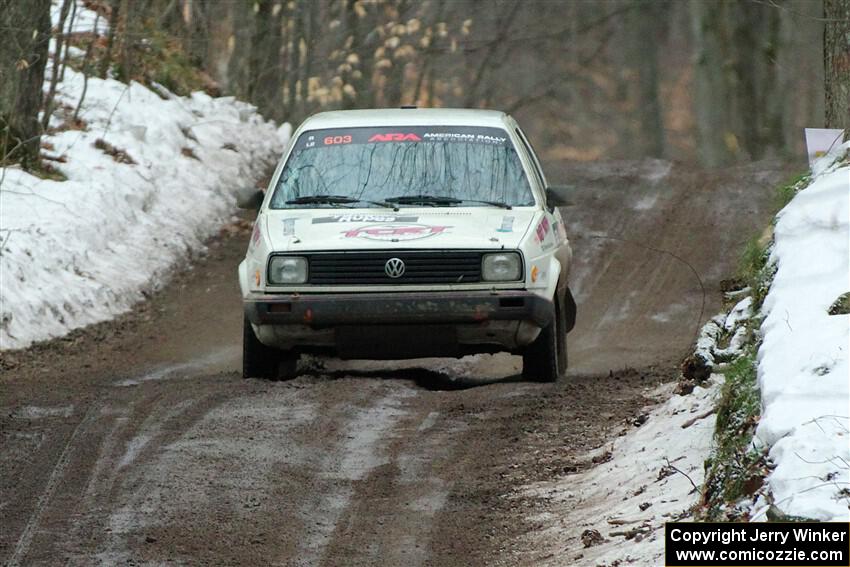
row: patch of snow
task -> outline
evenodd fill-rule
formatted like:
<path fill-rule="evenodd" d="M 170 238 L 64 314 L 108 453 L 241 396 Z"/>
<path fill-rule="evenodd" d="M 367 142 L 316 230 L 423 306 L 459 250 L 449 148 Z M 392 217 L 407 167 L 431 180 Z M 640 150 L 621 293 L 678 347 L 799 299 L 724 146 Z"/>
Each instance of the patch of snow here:
<path fill-rule="evenodd" d="M 639 199 L 634 203 L 633 208 L 640 211 L 645 210 L 649 210 L 655 207 L 655 205 L 658 200 L 658 194 L 653 194 L 644 196 Z"/>
<path fill-rule="evenodd" d="M 80 117 L 86 124 L 86 130 L 65 129 L 42 138 L 45 153 L 65 161 L 49 161 L 67 177 L 67 182 L 41 179 L 14 167 L 0 169 L 0 349 L 20 348 L 126 312 L 146 291 L 157 288 L 189 253 L 203 251 L 204 243 L 234 212 L 236 190 L 261 180 L 281 153 L 291 131 L 263 119 L 252 106 L 229 97 L 213 98 L 199 91 L 183 98 L 172 94 L 167 100 L 140 84 L 90 77 Z M 58 89 L 55 107 L 61 110 L 51 117 L 51 127 L 62 127 L 61 107 L 75 109 L 83 88 L 83 75 L 69 68 Z M 94 144 L 100 139 L 124 153 L 114 157 Z"/>
<path fill-rule="evenodd" d="M 703 326 L 698 337 L 694 354 L 700 357 L 711 367 L 715 362 L 714 352 L 718 342 L 723 332 L 725 317 L 724 313 L 715 316 L 705 324 Z"/>
<path fill-rule="evenodd" d="M 763 307 L 765 318 L 761 328 L 763 339 L 758 356 L 758 379 L 762 398 L 763 412 L 756 434 L 757 440 L 769 447 L 769 456 L 776 466 L 767 479 L 770 497 L 760 499 L 756 504 L 753 520 L 764 520 L 770 499 L 785 514 L 822 520 L 847 522 L 850 518 L 850 436 L 847 429 L 850 416 L 850 367 L 847 362 L 850 343 L 850 315 L 828 315 L 828 309 L 837 297 L 850 289 L 850 166 L 838 159 L 850 150 L 850 143 L 846 143 L 813 165 L 813 182 L 800 192 L 777 216 L 774 247 L 771 257 L 777 270 Z"/>
<path fill-rule="evenodd" d="M 738 327 L 731 338 L 729 344 L 726 348 L 714 348 L 713 353 L 715 357 L 721 357 L 725 359 L 728 359 L 740 354 L 746 344 L 749 333 L 745 327 Z"/>
<path fill-rule="evenodd" d="M 731 331 L 742 322 L 750 319 L 752 314 L 752 297 L 748 296 L 739 301 L 726 316 L 724 323 L 724 329 L 727 331 Z"/>
<path fill-rule="evenodd" d="M 664 385 L 653 394 L 670 398 L 651 411 L 647 422 L 614 441 L 610 448 L 613 458 L 582 473 L 566 476 L 557 481 L 536 483 L 528 487 L 521 496 L 550 500 L 550 513 L 533 519 L 543 528 L 529 534 L 535 547 L 544 550 L 555 541 L 558 549 L 540 565 L 594 565 L 609 564 L 664 565 L 664 522 L 690 517 L 690 509 L 699 501 L 700 494 L 693 484 L 701 486 L 704 476 L 704 462 L 712 443 L 715 420 L 713 410 L 723 378 L 713 374 L 705 383 L 686 396 L 671 395 L 674 384 Z M 587 530 L 595 530 L 604 538 L 603 542 L 584 548 L 581 535 Z M 625 533 L 633 530 L 640 535 L 626 539 Z"/>
<path fill-rule="evenodd" d="M 106 17 L 102 16 L 98 17 L 96 12 L 85 7 L 82 3 L 78 1 L 73 21 L 71 21 L 73 7 L 68 13 L 66 18 L 64 32 L 69 33 L 89 33 L 95 30 L 95 22 L 97 25 L 96 30 L 98 34 L 105 34 L 108 30 L 108 21 Z M 53 0 L 50 12 L 51 18 L 51 24 L 54 28 L 58 27 L 60 17 L 62 1 Z"/>
<path fill-rule="evenodd" d="M 687 306 L 683 303 L 671 303 L 662 310 L 650 316 L 650 319 L 657 322 L 664 323 L 671 321 L 674 317 L 679 316 L 687 310 Z"/>
<path fill-rule="evenodd" d="M 206 371 L 228 360 L 237 360 L 241 353 L 241 347 L 230 347 L 216 351 L 204 357 L 186 362 L 165 365 L 146 372 L 138 377 L 129 378 L 113 383 L 118 387 L 136 386 L 145 382 L 166 380 L 181 376 L 189 377 L 191 372 Z"/>
<path fill-rule="evenodd" d="M 71 416 L 74 411 L 74 405 L 68 405 L 64 406 L 47 407 L 41 406 L 24 406 L 13 412 L 12 417 L 23 419 L 38 419 L 56 417 L 62 417 L 66 418 Z"/>

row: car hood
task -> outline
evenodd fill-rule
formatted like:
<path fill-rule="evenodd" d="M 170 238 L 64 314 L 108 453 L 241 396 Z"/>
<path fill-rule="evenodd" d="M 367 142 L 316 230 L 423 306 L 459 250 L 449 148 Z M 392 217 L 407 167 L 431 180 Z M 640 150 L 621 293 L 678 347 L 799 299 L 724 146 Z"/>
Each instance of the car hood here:
<path fill-rule="evenodd" d="M 453 248 L 458 249 L 517 248 L 539 211 L 530 207 L 509 210 L 485 207 L 453 207 L 449 208 L 403 208 L 397 211 L 378 209 L 310 209 L 266 210 L 263 216 L 264 229 L 273 250 L 282 252 L 324 250 L 384 249 L 390 248 L 415 249 Z"/>

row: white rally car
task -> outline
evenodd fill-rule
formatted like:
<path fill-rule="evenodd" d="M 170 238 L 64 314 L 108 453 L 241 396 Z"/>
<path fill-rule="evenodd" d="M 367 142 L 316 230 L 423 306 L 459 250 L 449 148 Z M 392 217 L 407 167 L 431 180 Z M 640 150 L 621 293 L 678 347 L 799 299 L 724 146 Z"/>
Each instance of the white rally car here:
<path fill-rule="evenodd" d="M 259 209 L 246 256 L 238 271 L 244 307 L 243 376 L 275 379 L 293 377 L 301 353 L 325 354 L 348 359 L 396 359 L 506 352 L 522 354 L 525 379 L 555 382 L 567 367 L 566 333 L 574 327 L 576 307 L 567 282 L 572 254 L 559 209 L 563 192 L 547 185 L 538 160 L 523 132 L 511 116 L 491 110 L 406 109 L 393 110 L 335 111 L 313 115 L 300 126 L 271 179 L 267 192 L 242 193 L 239 206 Z"/>

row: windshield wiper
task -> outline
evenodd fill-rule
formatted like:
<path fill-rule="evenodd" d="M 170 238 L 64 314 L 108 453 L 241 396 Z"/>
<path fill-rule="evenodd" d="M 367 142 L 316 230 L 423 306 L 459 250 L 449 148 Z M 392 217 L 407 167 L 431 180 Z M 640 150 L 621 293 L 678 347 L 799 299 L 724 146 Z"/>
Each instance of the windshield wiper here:
<path fill-rule="evenodd" d="M 287 201 L 283 204 L 291 205 L 314 204 L 319 204 L 342 205 L 353 204 L 362 202 L 371 204 L 386 208 L 395 208 L 395 206 L 389 202 L 365 200 L 341 195 L 312 195 L 299 197 Z"/>
<path fill-rule="evenodd" d="M 479 203 L 512 210 L 512 206 L 504 202 L 484 200 L 468 199 L 462 199 L 451 197 L 428 195 L 423 195 L 410 195 L 386 198 L 386 201 L 393 203 L 404 204 L 415 204 L 440 205 L 444 204 L 449 205 L 455 205 L 463 203 Z"/>
<path fill-rule="evenodd" d="M 407 195 L 387 198 L 386 201 L 391 203 L 406 204 L 422 204 L 435 206 L 443 204 L 447 205 L 458 204 L 462 202 L 462 200 L 451 197 L 445 197 L 430 195 L 418 194 L 420 195 Z"/>
<path fill-rule="evenodd" d="M 467 199 L 463 199 L 460 201 L 465 202 L 485 204 L 501 208 L 508 209 L 508 210 L 512 209 L 512 205 L 504 202 L 496 201 L 483 200 Z"/>

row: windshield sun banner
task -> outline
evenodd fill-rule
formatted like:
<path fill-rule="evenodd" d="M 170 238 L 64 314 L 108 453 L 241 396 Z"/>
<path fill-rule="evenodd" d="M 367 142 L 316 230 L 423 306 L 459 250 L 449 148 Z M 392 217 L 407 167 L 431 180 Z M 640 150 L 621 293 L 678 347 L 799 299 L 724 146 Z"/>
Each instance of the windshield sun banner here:
<path fill-rule="evenodd" d="M 450 142 L 504 146 L 510 144 L 507 133 L 501 128 L 454 126 L 399 126 L 397 127 L 364 127 L 314 130 L 305 132 L 298 138 L 294 147 L 294 151 L 318 147 L 354 144 L 378 144 L 390 142 Z"/>

